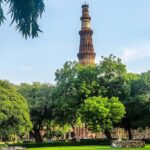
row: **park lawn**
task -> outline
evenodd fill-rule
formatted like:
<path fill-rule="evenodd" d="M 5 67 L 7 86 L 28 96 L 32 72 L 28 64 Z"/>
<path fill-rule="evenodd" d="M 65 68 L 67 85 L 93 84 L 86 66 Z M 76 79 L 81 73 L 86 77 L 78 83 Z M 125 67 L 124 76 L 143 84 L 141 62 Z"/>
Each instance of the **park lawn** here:
<path fill-rule="evenodd" d="M 67 146 L 63 147 L 54 147 L 40 148 L 30 148 L 26 150 L 135 150 L 135 148 L 133 149 L 134 148 L 130 149 L 117 149 L 111 148 L 108 146 L 72 146 L 66 147 Z M 144 149 L 140 148 L 136 149 L 139 150 L 150 150 L 150 145 L 146 145 L 146 147 Z"/>

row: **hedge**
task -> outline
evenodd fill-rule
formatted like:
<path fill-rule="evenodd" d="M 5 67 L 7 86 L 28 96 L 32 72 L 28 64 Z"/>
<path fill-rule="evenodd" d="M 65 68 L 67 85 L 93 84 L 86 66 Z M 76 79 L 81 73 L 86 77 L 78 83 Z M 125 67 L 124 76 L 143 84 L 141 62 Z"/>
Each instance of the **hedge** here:
<path fill-rule="evenodd" d="M 8 145 L 11 146 L 20 146 L 28 148 L 44 147 L 48 147 L 63 146 L 75 146 L 90 145 L 109 145 L 109 142 L 105 139 L 82 139 L 79 141 L 67 141 L 69 142 L 63 141 L 48 142 L 38 143 L 32 142 L 26 143 L 22 143 Z"/>

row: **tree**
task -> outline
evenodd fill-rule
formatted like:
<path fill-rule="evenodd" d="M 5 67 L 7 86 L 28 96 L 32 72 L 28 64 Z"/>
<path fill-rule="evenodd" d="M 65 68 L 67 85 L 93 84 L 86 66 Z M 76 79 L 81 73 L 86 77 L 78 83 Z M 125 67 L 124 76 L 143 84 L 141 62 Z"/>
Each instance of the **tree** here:
<path fill-rule="evenodd" d="M 133 98 L 132 94 L 133 96 L 132 92 L 133 94 L 133 86 L 135 82 L 139 79 L 139 74 L 131 73 L 127 73 L 126 75 L 125 73 L 124 80 L 127 88 L 126 89 L 127 93 L 126 91 L 126 95 L 123 101 L 122 101 L 126 108 L 126 115 L 122 120 L 121 124 L 119 126 L 123 127 L 128 133 L 129 137 L 129 139 L 132 139 L 132 131 L 131 131 L 133 127 L 131 121 L 132 123 L 131 116 L 133 114 L 135 113 L 132 110 L 133 110 L 133 106 L 132 104 Z M 132 111 L 132 114 L 130 112 Z"/>
<path fill-rule="evenodd" d="M 111 140 L 111 136 L 110 132 L 113 127 L 114 123 L 116 123 L 120 122 L 123 117 L 124 117 L 125 113 L 125 108 L 123 104 L 117 99 L 119 98 L 113 97 L 109 99 L 110 98 L 106 98 L 108 97 L 103 98 L 99 96 L 100 97 L 93 97 L 87 98 L 84 102 L 81 107 L 81 112 L 80 110 L 82 120 L 84 121 L 89 129 L 94 132 L 103 131 L 106 135 L 108 140 Z"/>
<path fill-rule="evenodd" d="M 42 142 L 43 140 L 42 135 L 41 137 L 41 132 L 40 132 L 44 125 L 46 125 L 48 121 L 50 121 L 49 122 L 53 120 L 53 116 L 54 102 L 52 98 L 52 93 L 54 88 L 55 87 L 49 84 L 34 83 L 30 85 L 31 84 L 27 84 L 23 83 L 19 86 L 18 87 L 18 91 L 26 98 L 29 105 L 30 110 L 31 120 L 33 124 L 33 128 L 31 134 L 35 139 L 38 142 Z"/>
<path fill-rule="evenodd" d="M 56 115 L 59 120 L 58 122 L 62 122 L 61 119 L 64 122 L 71 124 L 73 128 L 76 123 L 79 119 L 79 111 L 81 104 L 83 104 L 85 99 L 89 97 L 97 96 L 108 97 L 110 98 L 114 96 L 118 97 L 122 100 L 127 95 L 128 91 L 128 86 L 127 86 L 123 75 L 127 73 L 126 72 L 125 65 L 122 64 L 120 59 L 117 58 L 112 55 L 111 54 L 108 58 L 103 56 L 103 60 L 98 65 L 94 66 L 83 66 L 77 63 L 73 62 L 68 62 L 59 70 L 57 70 L 56 75 L 56 85 L 57 89 L 56 91 L 57 99 L 56 103 L 57 103 L 59 109 L 56 111 Z"/>
<path fill-rule="evenodd" d="M 129 100 L 125 102 L 127 113 L 127 117 L 124 119 L 126 119 L 124 122 L 127 120 L 128 123 L 127 126 L 131 131 L 131 128 L 136 129 L 140 128 L 145 129 L 146 127 L 150 127 L 150 119 L 149 115 L 150 111 L 150 71 L 143 73 L 132 78 L 131 83 L 131 96 Z M 132 139 L 132 134 L 130 130 L 129 134 L 130 132 L 130 139 Z"/>
<path fill-rule="evenodd" d="M 124 105 L 126 109 L 126 113 L 127 112 L 124 118 L 122 119 L 121 123 L 115 125 L 117 126 L 122 127 L 127 130 L 127 131 L 129 135 L 129 139 L 131 139 L 131 122 L 129 118 L 129 113 L 128 108 L 132 110 L 132 106 L 131 104 L 131 109 L 129 104 L 132 96 L 131 91 L 132 84 L 137 78 L 138 80 L 138 75 L 136 74 L 131 73 L 127 73 L 126 66 L 122 63 L 121 59 L 118 58 L 112 55 L 109 55 L 109 57 L 101 57 L 103 58 L 101 62 L 98 65 L 99 77 L 98 75 L 99 80 L 99 84 L 100 84 L 103 90 L 102 95 L 104 97 L 108 97 L 110 98 L 114 96 L 119 98 Z"/>
<path fill-rule="evenodd" d="M 124 105 L 126 109 L 126 114 L 124 118 L 122 120 L 121 124 L 117 125 L 124 128 L 128 131 L 129 137 L 129 139 L 132 139 L 132 134 L 131 129 L 145 128 L 145 127 L 149 126 L 148 121 L 149 123 L 149 116 L 143 114 L 148 114 L 149 112 L 149 102 L 150 82 L 150 72 L 145 73 L 141 75 L 132 73 L 127 73 L 126 68 L 124 64 L 122 64 L 121 60 L 112 55 L 108 56 L 110 57 L 104 57 L 98 66 L 98 69 L 100 73 L 99 76 L 99 85 L 100 83 L 102 88 L 103 86 L 103 92 L 102 96 L 104 97 L 108 96 L 110 98 L 113 96 L 118 97 Z"/>
<path fill-rule="evenodd" d="M 112 96 L 118 97 L 122 100 L 125 100 L 130 93 L 130 89 L 129 88 L 126 80 L 126 76 L 127 72 L 126 67 L 121 61 L 121 59 L 116 57 L 117 56 L 110 55 L 107 57 L 102 57 L 102 58 L 101 62 L 97 65 L 98 73 L 99 71 L 98 78 L 99 81 L 98 81 L 101 86 L 102 90 L 103 88 L 102 95 L 104 97 L 110 97 L 108 98 L 114 97 Z"/>
<path fill-rule="evenodd" d="M 41 31 L 38 24 L 38 18 L 41 17 L 41 16 L 43 12 L 45 7 L 44 2 L 43 0 L 0 0 L 0 26 L 4 21 L 6 19 L 4 15 L 3 6 L 4 5 L 1 5 L 6 3 L 9 7 L 9 13 L 11 16 L 12 21 L 11 24 L 16 23 L 16 29 L 20 31 L 23 36 L 24 37 L 26 38 L 32 36 L 32 38 L 34 38 L 38 36 L 38 32 L 42 32 Z"/>
<path fill-rule="evenodd" d="M 1 136 L 3 140 L 8 140 L 11 136 L 15 134 L 16 135 L 21 136 L 28 132 L 32 127 L 32 122 L 31 124 L 30 118 L 28 106 L 26 100 L 22 97 L 20 93 L 18 93 L 15 87 L 7 81 L 4 81 L 0 80 L 0 138 Z"/>
<path fill-rule="evenodd" d="M 66 62 L 64 66 L 59 70 L 56 71 L 56 89 L 55 93 L 56 107 L 55 114 L 57 122 L 63 124 L 67 124 L 71 125 L 73 129 L 78 122 L 80 122 L 79 113 L 78 109 L 79 111 L 80 106 L 88 96 L 98 95 L 99 91 L 98 85 L 96 81 L 96 74 L 97 74 L 94 66 L 88 66 L 86 67 L 79 64 L 75 62 Z"/>
<path fill-rule="evenodd" d="M 81 100 L 78 94 L 77 87 L 78 80 L 77 75 L 78 77 L 78 71 L 79 65 L 75 62 L 66 62 L 63 67 L 62 69 L 56 71 L 55 76 L 56 74 L 56 80 L 55 78 L 56 84 L 56 89 L 54 93 L 53 92 L 56 101 L 55 110 L 55 118 L 57 123 L 63 126 L 65 124 L 71 125 L 73 128 L 74 130 L 74 126 L 77 122 L 78 118 L 78 109 L 80 104 L 80 100 Z"/>
<path fill-rule="evenodd" d="M 60 105 L 63 106 L 64 103 L 67 107 L 67 105 L 67 104 L 69 105 L 76 109 L 75 107 L 77 106 L 77 108 L 78 108 L 80 104 L 84 102 L 84 99 L 90 96 L 95 95 L 96 92 L 97 94 L 97 88 L 98 90 L 100 89 L 96 87 L 100 86 L 96 84 L 96 72 L 95 67 L 89 66 L 86 67 L 79 64 L 75 62 L 66 62 L 62 68 L 61 69 L 56 71 L 55 76 L 56 74 L 56 80 L 55 78 L 56 84 L 56 91 L 55 95 L 57 95 L 59 103 L 61 103 Z M 61 102 L 62 99 L 62 103 Z M 71 114 L 73 114 L 72 112 Z M 74 120 L 76 120 L 75 118 Z"/>

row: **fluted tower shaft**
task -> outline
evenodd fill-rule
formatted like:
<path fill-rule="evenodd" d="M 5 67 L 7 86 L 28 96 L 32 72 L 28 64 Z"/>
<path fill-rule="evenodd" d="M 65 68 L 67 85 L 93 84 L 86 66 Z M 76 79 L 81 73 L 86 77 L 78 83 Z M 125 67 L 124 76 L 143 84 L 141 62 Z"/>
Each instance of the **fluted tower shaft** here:
<path fill-rule="evenodd" d="M 91 28 L 91 22 L 90 24 L 91 18 L 89 14 L 89 5 L 85 4 L 83 5 L 82 6 L 82 14 L 81 21 L 82 25 L 81 26 L 81 30 L 79 31 L 80 39 L 80 44 L 78 56 L 79 61 L 81 64 L 86 66 L 87 65 L 94 65 L 95 63 L 95 57 L 96 55 L 94 51 L 92 35 L 93 35 L 93 30 Z"/>

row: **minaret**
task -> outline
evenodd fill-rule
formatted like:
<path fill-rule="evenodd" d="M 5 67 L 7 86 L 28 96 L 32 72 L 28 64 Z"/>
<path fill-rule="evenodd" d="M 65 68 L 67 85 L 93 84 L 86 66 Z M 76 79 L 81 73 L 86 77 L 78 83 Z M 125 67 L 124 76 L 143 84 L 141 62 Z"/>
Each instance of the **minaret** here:
<path fill-rule="evenodd" d="M 81 21 L 82 23 L 80 32 L 79 30 L 80 40 L 80 46 L 79 50 L 78 57 L 80 63 L 85 66 L 90 65 L 94 65 L 95 63 L 95 57 L 96 55 L 94 51 L 92 36 L 93 34 L 93 30 L 91 28 L 91 23 L 90 25 L 91 17 L 89 15 L 89 6 L 88 4 L 84 4 L 83 6 L 82 4 L 82 13 Z"/>

